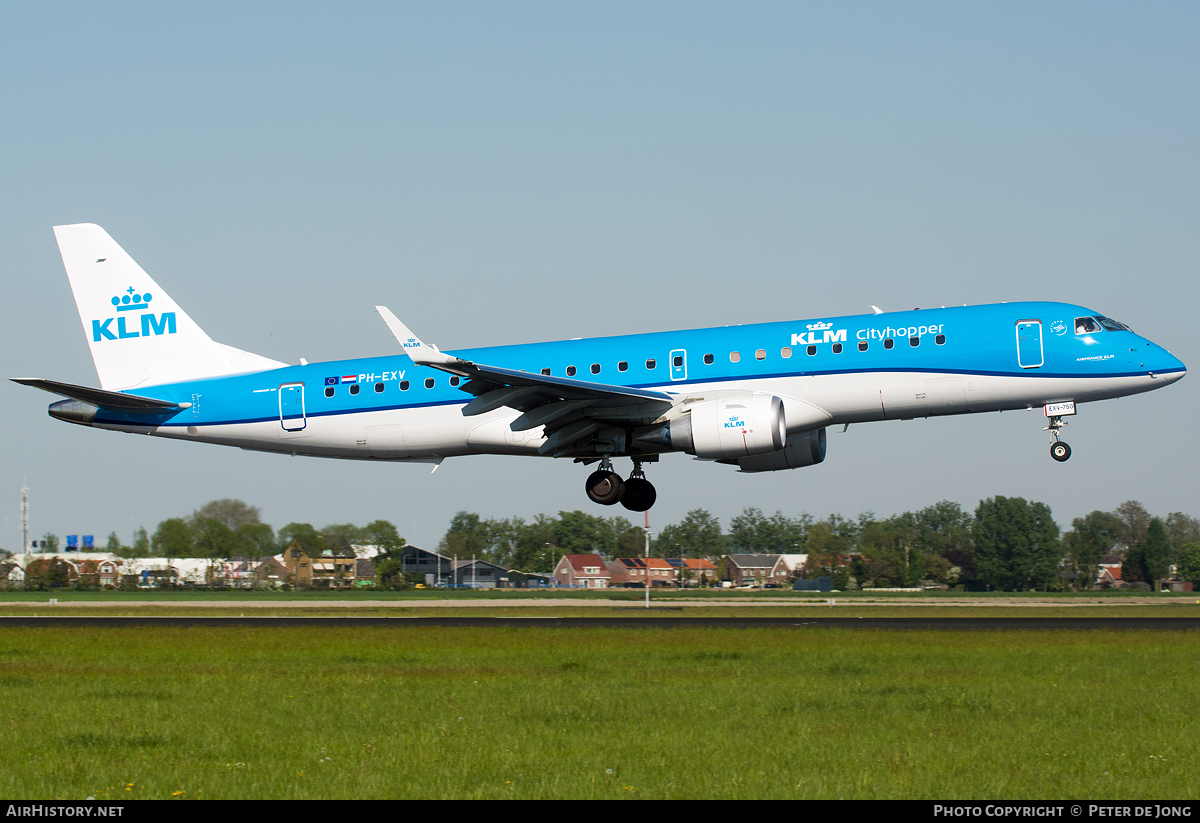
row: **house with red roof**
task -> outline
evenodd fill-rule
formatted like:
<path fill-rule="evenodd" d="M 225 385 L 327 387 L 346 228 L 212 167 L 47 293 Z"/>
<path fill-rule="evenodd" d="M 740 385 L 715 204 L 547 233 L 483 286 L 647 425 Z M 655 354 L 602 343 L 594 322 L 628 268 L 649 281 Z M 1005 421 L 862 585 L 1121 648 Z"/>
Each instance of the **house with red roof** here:
<path fill-rule="evenodd" d="M 676 585 L 676 568 L 666 560 L 655 558 L 619 558 L 607 564 L 611 577 L 610 586 L 636 586 L 645 587 L 648 580 L 650 587 L 661 587 Z"/>
<path fill-rule="evenodd" d="M 567 554 L 560 559 L 553 573 L 555 585 L 577 588 L 606 588 L 610 585 L 611 576 L 606 563 L 598 554 Z"/>
<path fill-rule="evenodd" d="M 693 587 L 715 583 L 717 579 L 717 566 L 711 561 L 704 558 L 666 558 L 666 561 L 676 570 L 676 579 L 684 587 Z"/>

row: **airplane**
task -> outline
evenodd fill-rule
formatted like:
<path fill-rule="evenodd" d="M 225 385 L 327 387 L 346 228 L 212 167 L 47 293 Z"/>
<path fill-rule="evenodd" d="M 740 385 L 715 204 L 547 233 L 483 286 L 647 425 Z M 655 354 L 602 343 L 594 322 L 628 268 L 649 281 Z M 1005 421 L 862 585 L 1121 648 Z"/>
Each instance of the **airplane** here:
<path fill-rule="evenodd" d="M 1156 390 L 1183 378 L 1187 368 L 1171 353 L 1111 318 L 1081 306 L 1055 302 L 1018 302 L 870 314 L 447 351 L 423 342 L 385 306 L 375 307 L 402 350 L 389 356 L 290 365 L 214 342 L 103 229 L 91 223 L 53 227 L 101 385 L 97 389 L 33 377 L 13 380 L 65 397 L 49 406 L 50 417 L 84 426 L 295 455 L 440 464 L 447 457 L 477 454 L 527 455 L 571 459 L 593 469 L 584 487 L 593 502 L 646 512 L 658 496 L 643 468 L 665 454 L 682 453 L 751 473 L 794 469 L 820 464 L 826 457 L 828 427 L 874 421 L 1043 408 L 1054 461 L 1071 457 L 1060 431 L 1080 404 Z M 631 458 L 633 470 L 624 480 L 612 465 L 615 458 Z"/>

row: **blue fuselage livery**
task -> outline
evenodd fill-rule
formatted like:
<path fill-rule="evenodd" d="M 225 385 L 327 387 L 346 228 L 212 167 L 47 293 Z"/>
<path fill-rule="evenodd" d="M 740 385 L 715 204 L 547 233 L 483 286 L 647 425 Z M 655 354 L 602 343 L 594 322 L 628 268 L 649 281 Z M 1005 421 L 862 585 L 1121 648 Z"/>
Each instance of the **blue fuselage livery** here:
<path fill-rule="evenodd" d="M 600 464 L 587 479 L 586 492 L 595 501 L 644 511 L 655 499 L 641 466 L 665 453 L 682 452 L 754 472 L 804 467 L 824 460 L 826 426 L 1044 406 L 1057 461 L 1069 458 L 1070 448 L 1058 439 L 1061 417 L 1076 413 L 1076 404 L 1155 390 L 1183 377 L 1186 366 L 1166 350 L 1092 309 L 1064 303 L 1036 302 L 954 307 L 540 343 L 441 352 L 418 338 L 386 308 L 376 307 L 401 346 L 401 354 L 289 366 L 215 343 L 98 227 L 86 225 L 55 228 L 103 388 L 91 389 L 36 379 L 20 380 L 68 397 L 51 406 L 51 415 L 84 425 L 292 454 L 370 460 L 439 462 L 448 457 L 474 454 L 542 455 Z M 137 323 L 105 325 L 116 312 L 95 310 L 82 283 L 86 274 L 108 280 L 92 284 L 96 305 L 123 291 L 146 292 L 145 312 Z M 613 471 L 611 459 L 631 457 L 635 471 L 626 481 Z"/>

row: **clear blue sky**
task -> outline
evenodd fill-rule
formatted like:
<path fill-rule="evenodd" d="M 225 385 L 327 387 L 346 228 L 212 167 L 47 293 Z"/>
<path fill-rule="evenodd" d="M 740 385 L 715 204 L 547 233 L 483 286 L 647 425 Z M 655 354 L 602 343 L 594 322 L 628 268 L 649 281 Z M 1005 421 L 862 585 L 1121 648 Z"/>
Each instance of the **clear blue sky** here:
<path fill-rule="evenodd" d="M 0 6 L 0 235 L 7 321 L 0 328 L 4 375 L 97 382 L 50 227 L 63 222 L 102 224 L 216 340 L 287 362 L 392 353 L 395 346 L 371 306 L 388 305 L 424 338 L 444 348 L 859 313 L 872 303 L 888 309 L 1037 298 L 1076 301 L 1126 322 L 1194 367 L 1200 199 L 1200 7 L 1194 3 L 355 3 L 43 3 Z M 570 510 L 626 514 L 586 502 L 582 468 L 562 461 L 491 457 L 450 459 L 439 469 L 283 457 L 76 428 L 45 416 L 50 396 L 7 382 L 0 386 L 0 547 L 19 548 L 18 488 L 29 478 L 33 533 L 131 533 L 225 496 L 257 504 L 272 525 L 393 520 L 411 543 L 434 545 L 457 509 L 498 517 Z M 728 522 L 747 505 L 788 514 L 890 514 L 952 498 L 971 510 L 983 496 L 1021 496 L 1049 503 L 1059 522 L 1137 498 L 1153 513 L 1200 513 L 1195 494 L 1197 377 L 1160 392 L 1083 407 L 1064 434 L 1075 450 L 1068 464 L 1053 463 L 1039 412 L 861 425 L 830 435 L 828 462 L 810 469 L 754 477 L 673 455 L 650 473 L 660 492 L 651 526 L 662 526 L 701 506 Z"/>

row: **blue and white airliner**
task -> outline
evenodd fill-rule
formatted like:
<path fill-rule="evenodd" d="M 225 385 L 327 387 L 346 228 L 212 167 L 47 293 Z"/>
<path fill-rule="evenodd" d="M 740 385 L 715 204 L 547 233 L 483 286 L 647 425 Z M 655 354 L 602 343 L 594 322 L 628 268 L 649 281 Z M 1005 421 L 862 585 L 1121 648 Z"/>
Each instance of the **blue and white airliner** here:
<path fill-rule="evenodd" d="M 1054 460 L 1068 460 L 1071 448 L 1059 438 L 1064 417 L 1075 414 L 1078 404 L 1150 391 L 1178 381 L 1187 371 L 1182 361 L 1121 323 L 1082 306 L 1049 302 L 1006 303 L 836 317 L 441 352 L 421 341 L 387 307 L 375 307 L 402 349 L 394 355 L 292 366 L 214 342 L 99 225 L 73 223 L 54 230 L 102 388 L 91 388 L 32 377 L 15 381 L 65 396 L 48 408 L 56 419 L 98 428 L 296 455 L 441 464 L 446 457 L 477 454 L 545 456 L 598 465 L 586 478 L 586 493 L 595 502 L 645 512 L 657 496 L 642 468 L 673 451 L 755 472 L 802 468 L 825 460 L 827 427 L 853 423 L 1043 407 Z M 631 458 L 633 471 L 624 481 L 612 466 L 614 458 Z"/>

